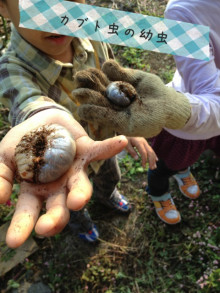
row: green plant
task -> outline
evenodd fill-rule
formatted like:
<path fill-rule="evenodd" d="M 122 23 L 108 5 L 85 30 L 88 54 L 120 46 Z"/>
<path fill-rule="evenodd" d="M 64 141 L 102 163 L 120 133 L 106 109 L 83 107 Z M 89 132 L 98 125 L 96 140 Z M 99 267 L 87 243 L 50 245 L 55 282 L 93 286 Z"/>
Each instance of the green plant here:
<path fill-rule="evenodd" d="M 161 70 L 161 73 L 158 73 L 163 81 L 164 81 L 165 84 L 169 83 L 172 79 L 174 74 L 175 68 L 172 66 L 168 65 L 167 64 L 163 70 Z"/>
<path fill-rule="evenodd" d="M 10 37 L 9 29 L 9 25 L 8 27 L 7 22 L 2 15 L 1 17 L 0 15 L 0 25 L 1 23 L 3 28 L 3 32 L 4 33 L 0 34 L 0 49 L 1 49 L 5 48 L 7 44 L 9 41 L 9 35 Z"/>
<path fill-rule="evenodd" d="M 6 262 L 10 260 L 16 253 L 16 251 L 15 250 L 10 248 L 7 246 L 6 246 L 5 242 L 0 242 L 0 246 L 1 256 L 0 260 Z"/>
<path fill-rule="evenodd" d="M 132 68 L 141 70 L 150 71 L 151 68 L 149 63 L 148 63 L 144 61 L 148 56 L 148 51 L 140 49 L 128 47 L 124 47 L 122 50 L 122 47 L 118 46 L 114 46 L 116 59 L 117 58 L 120 59 L 120 63 L 121 61 L 124 66 L 128 66 Z"/>
<path fill-rule="evenodd" d="M 139 174 L 143 174 L 147 172 L 148 168 L 148 164 L 147 163 L 145 169 L 141 164 L 141 159 L 137 160 L 133 159 L 129 154 L 126 154 L 119 162 L 120 168 L 123 176 L 124 176 L 132 180 L 135 180 L 135 177 Z"/>
<path fill-rule="evenodd" d="M 15 289 L 20 287 L 20 284 L 15 281 L 12 279 L 10 279 L 7 284 L 8 284 L 7 290 L 8 289 Z"/>
<path fill-rule="evenodd" d="M 96 259 L 89 261 L 91 262 L 87 264 L 87 267 L 83 274 L 81 278 L 84 287 L 85 289 L 86 287 L 88 292 L 98 292 L 95 290 L 100 290 L 100 287 L 104 289 L 102 292 L 108 293 L 113 292 L 108 288 L 114 286 L 116 279 L 117 271 L 113 264 L 108 257 L 104 257 L 102 258 Z"/>

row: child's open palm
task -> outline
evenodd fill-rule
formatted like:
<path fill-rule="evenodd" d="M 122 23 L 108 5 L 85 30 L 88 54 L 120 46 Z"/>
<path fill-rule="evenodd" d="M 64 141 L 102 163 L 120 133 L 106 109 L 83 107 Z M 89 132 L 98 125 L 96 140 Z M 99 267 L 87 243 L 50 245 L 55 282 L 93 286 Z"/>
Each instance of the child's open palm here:
<path fill-rule="evenodd" d="M 12 190 L 13 182 L 16 170 L 14 156 L 15 148 L 23 135 L 27 132 L 41 125 L 56 123 L 66 127 L 75 139 L 76 145 L 76 155 L 73 163 L 69 170 L 61 177 L 53 182 L 45 184 L 40 184 L 28 183 L 24 181 L 20 183 L 20 192 L 15 212 L 13 216 L 12 221 L 7 233 L 6 240 L 8 246 L 15 248 L 24 243 L 29 236 L 34 226 L 37 234 L 45 236 L 51 236 L 60 232 L 68 222 L 69 218 L 69 209 L 74 210 L 80 210 L 89 200 L 92 193 L 92 187 L 86 173 L 87 166 L 92 161 L 110 158 L 120 151 L 127 145 L 127 139 L 123 136 L 119 136 L 100 142 L 91 140 L 84 130 L 70 115 L 63 111 L 51 109 L 40 112 L 22 123 L 11 129 L 4 138 L 0 144 L 0 203 L 5 203 L 10 197 Z M 46 213 L 39 217 L 40 212 L 44 202 L 46 202 Z"/>

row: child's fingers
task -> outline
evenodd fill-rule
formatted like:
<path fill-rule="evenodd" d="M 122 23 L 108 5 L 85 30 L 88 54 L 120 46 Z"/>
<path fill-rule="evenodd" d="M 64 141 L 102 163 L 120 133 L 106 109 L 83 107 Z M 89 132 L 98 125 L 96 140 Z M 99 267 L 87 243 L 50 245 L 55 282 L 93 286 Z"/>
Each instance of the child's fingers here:
<path fill-rule="evenodd" d="M 103 64 L 102 69 L 102 70 L 111 81 L 117 81 L 117 80 L 121 81 L 125 81 L 133 85 L 133 84 L 137 83 L 137 79 L 135 76 L 135 72 L 137 72 L 137 70 L 135 71 L 129 68 L 125 68 L 119 65 L 120 64 L 115 61 L 116 60 L 110 59 Z"/>
<path fill-rule="evenodd" d="M 14 248 L 18 247 L 24 243 L 31 233 L 33 229 L 39 215 L 42 203 L 40 199 L 34 195 L 27 192 L 23 193 L 21 193 L 18 198 L 18 201 L 16 205 L 16 209 L 6 236 L 6 243 L 7 243 L 9 247 Z"/>
<path fill-rule="evenodd" d="M 67 207 L 72 210 L 78 210 L 82 209 L 89 200 L 92 194 L 92 186 L 86 172 L 86 169 L 89 163 L 94 161 L 107 159 L 112 157 L 124 149 L 127 144 L 127 140 L 125 136 L 116 136 L 116 137 L 104 140 L 105 141 L 88 141 L 87 137 L 82 138 L 77 141 L 77 145 L 79 145 L 78 152 L 78 157 L 75 161 L 69 172 L 69 177 L 67 185 L 69 192 L 67 199 Z"/>
<path fill-rule="evenodd" d="M 13 182 L 13 174 L 12 170 L 3 163 L 0 163 L 0 204 L 4 203 L 9 199 L 12 192 Z"/>
<path fill-rule="evenodd" d="M 143 168 L 147 167 L 146 166 L 147 161 L 148 157 L 147 147 L 147 143 L 145 139 L 141 137 L 133 137 L 128 139 L 128 144 L 126 148 L 126 149 L 134 159 L 138 159 L 138 152 L 141 158 Z"/>
<path fill-rule="evenodd" d="M 47 237 L 52 236 L 62 231 L 64 227 L 65 227 L 69 220 L 69 211 L 66 205 L 66 189 L 64 189 L 59 192 L 57 192 L 49 197 L 46 202 L 46 207 L 47 211 L 46 214 L 42 215 L 37 222 L 35 228 L 35 230 L 38 235 L 42 235 Z"/>
<path fill-rule="evenodd" d="M 109 84 L 109 80 L 108 79 L 103 73 L 103 72 L 95 68 L 90 68 L 86 70 L 81 70 L 79 71 L 74 75 L 73 84 L 75 88 L 87 88 L 92 89 L 96 91 L 105 91 L 106 86 Z"/>
<path fill-rule="evenodd" d="M 122 133 L 121 129 L 123 129 L 127 124 L 128 126 L 128 117 L 127 112 L 114 110 L 108 107 L 104 107 L 96 105 L 88 104 L 83 104 L 78 107 L 77 111 L 81 119 L 89 122 L 93 122 L 97 123 L 101 126 L 109 126 L 109 128 L 114 129 L 121 133 Z M 132 119 L 130 113 L 130 119 Z M 127 133 L 125 134 L 129 135 L 131 134 Z"/>
<path fill-rule="evenodd" d="M 141 157 L 142 165 L 143 168 L 147 167 L 146 166 L 147 161 L 148 157 L 148 153 L 146 147 L 145 149 L 145 144 L 143 143 L 139 143 L 136 147 Z"/>
<path fill-rule="evenodd" d="M 78 169 L 78 171 L 88 165 L 89 163 L 94 161 L 107 159 L 112 157 L 121 151 L 127 146 L 128 142 L 127 138 L 123 135 L 119 135 L 112 138 L 106 139 L 102 141 L 94 141 L 87 136 L 83 136 L 79 138 L 76 142 L 76 147 L 77 151 L 76 158 L 73 165 L 75 167 L 72 171 L 73 173 L 77 171 Z"/>
<path fill-rule="evenodd" d="M 157 164 L 155 163 L 159 160 L 158 159 L 154 151 L 153 150 L 149 150 L 148 153 L 149 168 L 152 169 L 152 170 L 157 168 Z"/>
<path fill-rule="evenodd" d="M 100 92 L 85 88 L 79 88 L 72 91 L 72 98 L 77 104 L 77 102 L 80 104 L 87 104 L 96 105 L 100 106 L 111 107 L 110 104 L 106 98 Z"/>
<path fill-rule="evenodd" d="M 128 142 L 125 136 L 121 135 L 120 136 L 116 136 L 112 138 L 107 139 L 103 141 L 95 141 L 93 147 L 91 151 L 91 156 L 90 161 L 93 161 L 107 159 L 112 157 L 120 152 L 126 147 Z"/>
<path fill-rule="evenodd" d="M 153 170 L 157 168 L 156 162 L 154 158 L 149 157 L 148 161 L 149 159 L 149 167 L 152 171 Z"/>
<path fill-rule="evenodd" d="M 136 160 L 138 160 L 138 158 L 139 158 L 137 153 L 132 144 L 130 143 L 128 143 L 128 145 L 126 147 L 127 152 Z"/>
<path fill-rule="evenodd" d="M 84 207 L 91 197 L 92 193 L 92 186 L 89 179 L 84 167 L 84 164 L 82 167 L 82 164 L 79 159 L 79 161 L 73 165 L 71 172 L 72 174 L 68 181 L 68 185 L 67 186 L 69 190 L 68 196 L 67 199 L 67 207 L 72 210 L 79 210 Z"/>

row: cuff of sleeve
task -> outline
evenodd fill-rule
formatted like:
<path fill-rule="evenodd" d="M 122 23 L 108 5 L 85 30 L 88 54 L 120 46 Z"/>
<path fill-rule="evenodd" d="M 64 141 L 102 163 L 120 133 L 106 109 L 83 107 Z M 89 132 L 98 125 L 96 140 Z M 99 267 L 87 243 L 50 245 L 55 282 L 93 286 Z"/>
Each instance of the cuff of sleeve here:
<path fill-rule="evenodd" d="M 30 103 L 26 108 L 22 110 L 17 114 L 17 116 L 15 112 L 11 120 L 12 127 L 13 126 L 18 125 L 27 119 L 42 111 L 44 111 L 50 109 L 58 109 L 66 112 L 71 115 L 72 115 L 72 113 L 64 107 L 60 105 L 54 103 L 48 102 L 32 102 L 34 103 Z"/>

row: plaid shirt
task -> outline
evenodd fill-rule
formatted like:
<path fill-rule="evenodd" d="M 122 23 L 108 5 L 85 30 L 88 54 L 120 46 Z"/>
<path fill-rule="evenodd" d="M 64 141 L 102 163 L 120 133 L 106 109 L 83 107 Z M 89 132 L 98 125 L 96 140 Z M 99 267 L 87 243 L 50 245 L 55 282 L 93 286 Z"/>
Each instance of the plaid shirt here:
<path fill-rule="evenodd" d="M 75 54 L 72 63 L 64 63 L 50 58 L 24 40 L 12 25 L 11 42 L 8 49 L 0 59 L 0 102 L 5 106 L 10 109 L 9 120 L 13 127 L 40 111 L 53 108 L 60 109 L 72 113 L 75 119 L 80 122 L 77 113 L 77 104 L 71 98 L 71 93 L 73 89 L 73 76 L 77 71 L 91 67 L 99 68 L 106 59 L 113 58 L 113 54 L 109 45 L 94 41 L 90 41 L 86 39 L 82 39 L 74 38 L 72 42 Z M 83 126 L 91 138 L 95 140 L 100 140 L 114 136 L 114 133 L 108 129 L 103 127 L 101 129 L 98 125 L 86 124 Z M 99 162 L 93 162 L 94 170 L 97 171 Z"/>

